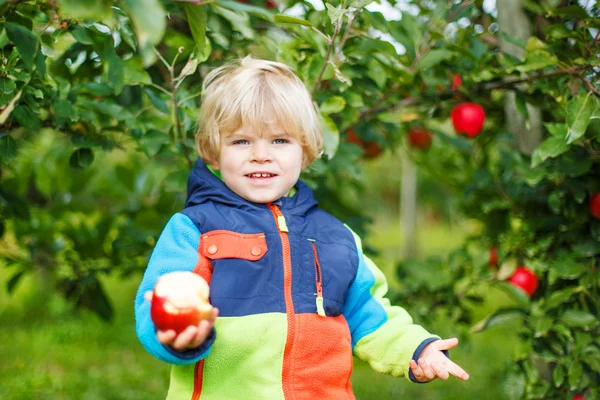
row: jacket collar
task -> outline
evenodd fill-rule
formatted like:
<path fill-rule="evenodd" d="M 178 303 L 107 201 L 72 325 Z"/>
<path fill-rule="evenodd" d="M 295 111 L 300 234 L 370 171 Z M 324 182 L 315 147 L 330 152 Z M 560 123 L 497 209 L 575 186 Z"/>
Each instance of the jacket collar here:
<path fill-rule="evenodd" d="M 185 208 L 209 202 L 218 203 L 242 209 L 258 211 L 268 208 L 267 204 L 258 203 L 254 203 L 244 199 L 229 189 L 222 180 L 210 171 L 202 160 L 198 158 L 189 176 L 187 186 L 187 196 Z M 295 185 L 297 192 L 291 197 L 284 197 L 279 199 L 273 203 L 279 206 L 282 211 L 287 211 L 293 214 L 302 215 L 306 214 L 311 208 L 316 207 L 318 203 L 314 198 L 312 191 L 305 183 L 299 180 Z"/>

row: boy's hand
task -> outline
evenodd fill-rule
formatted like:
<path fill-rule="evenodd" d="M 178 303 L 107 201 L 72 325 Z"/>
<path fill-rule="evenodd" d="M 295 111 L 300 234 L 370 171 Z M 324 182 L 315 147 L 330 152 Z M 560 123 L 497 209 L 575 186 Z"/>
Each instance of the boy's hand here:
<path fill-rule="evenodd" d="M 458 338 L 452 338 L 444 340 L 437 340 L 430 343 L 422 350 L 417 364 L 414 360 L 410 360 L 410 367 L 417 382 L 428 382 L 436 378 L 444 380 L 448 379 L 450 374 L 458 378 L 464 380 L 469 380 L 469 374 L 456 364 L 449 359 L 442 351 L 450 349 L 458 345 Z"/>
<path fill-rule="evenodd" d="M 178 334 L 173 330 L 162 331 L 158 330 L 156 334 L 159 342 L 164 345 L 168 345 L 179 351 L 198 347 L 204 342 L 210 333 L 218 316 L 218 309 L 213 307 L 210 319 L 201 321 L 197 326 L 190 326 Z M 152 302 L 152 291 L 147 291 L 144 296 L 147 301 Z"/>
<path fill-rule="evenodd" d="M 179 351 L 198 347 L 204 342 L 210 333 L 214 325 L 214 323 L 218 315 L 218 309 L 213 308 L 210 320 L 202 320 L 198 326 L 189 326 L 177 335 L 174 330 L 161 331 L 157 331 L 157 337 L 160 343 L 171 346 L 174 349 Z"/>

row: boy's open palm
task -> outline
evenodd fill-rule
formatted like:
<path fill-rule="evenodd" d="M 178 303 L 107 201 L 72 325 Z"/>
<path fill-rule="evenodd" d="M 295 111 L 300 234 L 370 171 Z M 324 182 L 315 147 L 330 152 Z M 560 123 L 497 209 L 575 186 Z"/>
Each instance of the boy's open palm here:
<path fill-rule="evenodd" d="M 418 363 L 413 360 L 410 361 L 410 367 L 417 382 L 428 382 L 436 378 L 446 380 L 451 375 L 463 380 L 469 380 L 469 374 L 459 366 L 448 358 L 443 352 L 443 350 L 448 350 L 458 345 L 458 338 L 451 338 L 443 340 L 437 340 L 428 344 L 421 352 Z"/>

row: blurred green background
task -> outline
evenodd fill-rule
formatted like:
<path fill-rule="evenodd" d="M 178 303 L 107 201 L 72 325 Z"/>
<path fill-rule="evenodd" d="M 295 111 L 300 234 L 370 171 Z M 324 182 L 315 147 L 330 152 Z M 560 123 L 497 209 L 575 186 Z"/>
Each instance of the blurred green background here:
<path fill-rule="evenodd" d="M 141 277 L 138 273 L 124 280 L 113 278 L 103 279 L 110 298 L 115 306 L 115 319 L 108 324 L 86 309 L 78 310 L 51 289 L 43 275 L 31 275 L 21 280 L 12 296 L 6 292 L 6 284 L 13 271 L 0 265 L 0 382 L 0 399 L 22 400 L 35 398 L 41 400 L 81 399 L 85 400 L 108 399 L 163 399 L 167 391 L 169 366 L 155 359 L 144 350 L 135 335 L 133 311 L 134 296 Z M 510 360 L 516 343 L 516 325 L 510 324 L 484 332 L 462 335 L 459 347 L 450 356 L 470 373 L 471 379 L 466 383 L 452 378 L 447 382 L 436 381 L 425 385 L 414 384 L 404 379 L 381 375 L 362 362 L 355 360 L 353 386 L 358 399 L 388 399 L 409 398 L 446 399 L 502 399 L 500 385 L 504 364 Z M 399 159 L 397 155 L 389 153 L 378 159 L 365 162 L 365 172 L 361 179 L 366 186 L 366 209 L 371 210 L 372 225 L 365 242 L 375 253 L 372 257 L 387 276 L 392 290 L 402 290 L 402 285 L 394 274 L 401 237 L 397 204 Z M 480 229 L 474 222 L 444 217 L 444 201 L 434 196 L 421 205 L 418 220 L 418 239 L 419 257 L 442 255 L 461 244 L 465 236 Z M 486 301 L 473 311 L 477 319 L 509 301 L 501 292 L 489 291 L 488 287 L 485 294 Z M 453 326 L 441 319 L 427 329 L 446 337 L 458 335 Z M 427 193 L 437 193 L 441 188 L 425 176 L 420 176 L 422 198 L 427 199 Z M 409 311 L 412 304 L 404 304 Z"/>

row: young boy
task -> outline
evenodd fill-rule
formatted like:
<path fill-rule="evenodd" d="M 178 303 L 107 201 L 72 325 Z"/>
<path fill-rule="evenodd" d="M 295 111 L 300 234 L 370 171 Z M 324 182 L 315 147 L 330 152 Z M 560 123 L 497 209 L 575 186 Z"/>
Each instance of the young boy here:
<path fill-rule="evenodd" d="M 353 355 L 369 363 L 375 370 L 396 376 L 405 376 L 416 382 L 426 382 L 436 378 L 445 379 L 452 375 L 464 380 L 470 376 L 446 357 L 445 351 L 458 345 L 457 338 L 442 340 L 415 324 L 404 309 L 393 305 L 384 297 L 387 287 L 384 276 L 362 252 L 360 239 L 344 224 L 318 207 L 310 189 L 299 178 L 302 169 L 319 157 L 322 144 L 320 120 L 305 86 L 287 66 L 274 62 L 246 58 L 237 63 L 226 65 L 211 72 L 205 79 L 197 144 L 200 157 L 188 179 L 188 196 L 184 210 L 172 217 L 159 238 L 137 294 L 135 305 L 137 334 L 144 347 L 156 357 L 173 365 L 167 399 L 269 400 L 284 399 L 354 399 L 350 381 Z M 150 293 L 160 275 L 178 270 L 195 271 L 210 283 L 210 300 L 215 309 L 211 320 L 189 327 L 178 335 L 173 331 L 156 331 L 150 317 Z"/>

